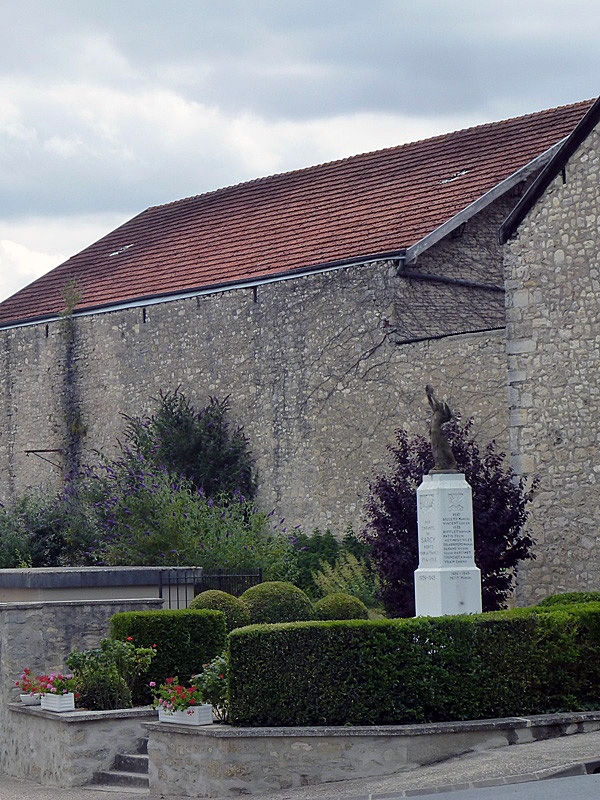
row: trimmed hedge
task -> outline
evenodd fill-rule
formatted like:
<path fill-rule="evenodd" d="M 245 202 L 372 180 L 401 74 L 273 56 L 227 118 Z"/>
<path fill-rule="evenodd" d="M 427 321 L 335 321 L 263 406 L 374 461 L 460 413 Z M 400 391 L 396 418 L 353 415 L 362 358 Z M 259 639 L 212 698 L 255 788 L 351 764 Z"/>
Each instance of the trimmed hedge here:
<path fill-rule="evenodd" d="M 156 653 L 147 672 L 135 687 L 134 700 L 135 704 L 151 702 L 148 682 L 162 683 L 166 677 L 177 676 L 183 683 L 193 674 L 201 672 L 202 666 L 224 651 L 226 644 L 225 615 L 222 611 L 198 609 L 182 609 L 116 613 L 110 620 L 110 636 L 115 639 L 126 640 L 131 637 L 135 645 L 148 647 L 156 645 Z"/>
<path fill-rule="evenodd" d="M 225 615 L 226 619 L 226 628 L 227 632 L 239 627 L 242 627 L 250 623 L 250 618 L 245 605 L 240 598 L 220 590 L 207 590 L 194 597 L 190 604 L 190 608 L 199 609 L 209 609 L 222 611 Z"/>
<path fill-rule="evenodd" d="M 358 598 L 343 592 L 337 592 L 328 595 L 316 602 L 314 607 L 317 619 L 324 620 L 368 619 L 368 610 L 365 604 Z"/>
<path fill-rule="evenodd" d="M 257 625 L 230 633 L 230 719 L 234 724 L 256 726 L 399 724 L 504 717 L 597 707 L 600 666 L 600 603 L 547 611 L 524 609 L 467 616 L 365 621 L 361 620 Z"/>
<path fill-rule="evenodd" d="M 241 599 L 248 611 L 251 624 L 290 622 L 314 619 L 315 615 L 312 602 L 302 590 L 293 584 L 285 581 L 269 581 L 252 586 L 241 595 Z"/>
<path fill-rule="evenodd" d="M 600 591 L 590 591 L 586 592 L 569 592 L 552 595 L 547 597 L 538 604 L 538 607 L 554 607 L 560 605 L 568 605 L 595 602 L 600 602 Z"/>

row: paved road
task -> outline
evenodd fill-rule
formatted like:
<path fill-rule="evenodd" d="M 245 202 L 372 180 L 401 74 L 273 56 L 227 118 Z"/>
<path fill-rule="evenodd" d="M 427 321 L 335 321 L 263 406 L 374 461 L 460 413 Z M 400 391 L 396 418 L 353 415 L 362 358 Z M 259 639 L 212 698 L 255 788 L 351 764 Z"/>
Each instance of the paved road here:
<path fill-rule="evenodd" d="M 600 775 L 573 776 L 542 781 L 521 783 L 510 785 L 454 791 L 450 794 L 451 800 L 598 800 L 600 796 Z M 436 794 L 419 795 L 419 800 L 440 800 L 443 795 Z M 377 800 L 377 795 L 373 795 L 371 800 Z"/>
<path fill-rule="evenodd" d="M 600 768 L 600 731 L 592 733 L 577 734 L 549 740 L 473 753 L 396 775 L 375 779 L 362 779 L 287 790 L 253 797 L 253 800 L 395 800 L 406 797 L 434 798 L 440 800 L 440 792 L 452 792 L 447 797 L 452 800 L 600 800 L 600 775 L 585 775 L 586 765 Z M 0 775 L 0 800 L 136 800 L 141 794 L 124 791 L 108 792 L 86 788 L 65 790 L 50 788 Z M 159 800 L 146 794 L 146 800 Z M 172 797 L 168 800 L 190 800 Z"/>

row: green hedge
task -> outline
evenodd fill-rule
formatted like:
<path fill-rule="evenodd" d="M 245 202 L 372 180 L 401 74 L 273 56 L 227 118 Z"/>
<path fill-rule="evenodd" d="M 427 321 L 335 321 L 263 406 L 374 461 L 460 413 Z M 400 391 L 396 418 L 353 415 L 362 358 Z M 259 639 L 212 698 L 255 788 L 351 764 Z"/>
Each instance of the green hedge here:
<path fill-rule="evenodd" d="M 252 586 L 241 595 L 240 599 L 244 604 L 248 612 L 251 623 L 273 623 L 312 620 L 315 616 L 312 602 L 302 590 L 290 582 L 280 581 L 269 581 Z"/>
<path fill-rule="evenodd" d="M 586 592 L 568 592 L 556 594 L 547 597 L 538 604 L 538 607 L 554 607 L 558 605 L 569 605 L 583 603 L 600 602 L 600 591 L 590 591 Z"/>
<path fill-rule="evenodd" d="M 337 592 L 332 594 L 327 595 L 316 602 L 314 608 L 317 619 L 324 620 L 339 620 L 362 619 L 368 619 L 368 610 L 365 604 L 358 598 L 343 592 Z"/>
<path fill-rule="evenodd" d="M 183 609 L 117 613 L 110 620 L 110 636 L 115 639 L 126 640 L 130 636 L 136 646 L 156 646 L 156 654 L 148 671 L 139 682 L 135 689 L 134 703 L 145 703 L 151 701 L 148 686 L 149 680 L 160 684 L 167 677 L 178 676 L 181 681 L 187 681 L 192 674 L 201 672 L 202 666 L 224 651 L 226 643 L 225 615 L 222 611 Z"/>
<path fill-rule="evenodd" d="M 195 596 L 191 602 L 189 607 L 195 609 L 208 609 L 221 611 L 225 614 L 226 622 L 226 631 L 229 632 L 235 628 L 241 627 L 250 624 L 250 617 L 245 605 L 240 598 L 220 590 L 207 590 Z"/>
<path fill-rule="evenodd" d="M 501 717 L 597 707 L 600 666 L 600 603 L 550 610 L 525 609 L 468 616 L 365 621 L 361 620 L 258 625 L 230 633 L 230 720 L 237 725 L 295 725 L 398 724 Z"/>

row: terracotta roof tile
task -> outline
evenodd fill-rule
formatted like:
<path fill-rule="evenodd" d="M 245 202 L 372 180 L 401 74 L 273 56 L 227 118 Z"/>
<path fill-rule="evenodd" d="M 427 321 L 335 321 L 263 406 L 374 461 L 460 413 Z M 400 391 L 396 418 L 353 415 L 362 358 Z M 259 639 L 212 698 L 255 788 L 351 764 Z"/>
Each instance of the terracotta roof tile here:
<path fill-rule="evenodd" d="M 81 295 L 80 309 L 104 307 L 155 296 L 169 295 L 278 275 L 347 260 L 406 249 L 570 133 L 592 104 L 588 101 L 468 129 L 417 142 L 255 180 L 148 209 L 0 304 L 0 326 L 56 315 L 64 306 L 62 292 L 69 280 L 74 280 Z"/>

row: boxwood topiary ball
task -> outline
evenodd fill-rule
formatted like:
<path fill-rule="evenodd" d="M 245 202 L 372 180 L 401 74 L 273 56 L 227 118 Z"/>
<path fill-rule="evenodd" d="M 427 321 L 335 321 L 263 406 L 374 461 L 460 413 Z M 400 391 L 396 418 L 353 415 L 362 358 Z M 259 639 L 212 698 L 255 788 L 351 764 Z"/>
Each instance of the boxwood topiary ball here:
<path fill-rule="evenodd" d="M 322 620 L 368 619 L 368 610 L 364 603 L 359 599 L 351 595 L 341 592 L 328 595 L 318 601 L 315 605 L 315 610 L 317 618 Z"/>
<path fill-rule="evenodd" d="M 282 581 L 270 581 L 251 587 L 242 594 L 240 599 L 242 600 L 249 612 L 251 624 L 301 621 L 314 619 L 314 608 L 309 598 L 301 589 L 290 583 Z"/>
<path fill-rule="evenodd" d="M 226 629 L 228 633 L 235 628 L 242 627 L 250 623 L 250 619 L 248 611 L 242 600 L 229 593 L 219 590 L 207 590 L 194 597 L 190 604 L 190 608 L 199 609 L 208 609 L 221 611 L 225 614 L 226 620 Z"/>

